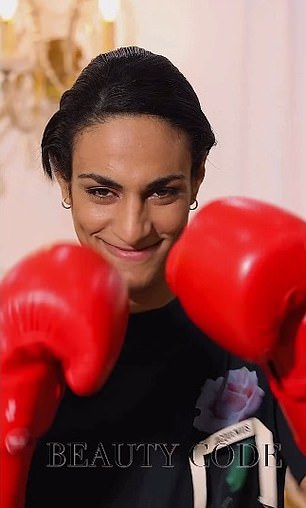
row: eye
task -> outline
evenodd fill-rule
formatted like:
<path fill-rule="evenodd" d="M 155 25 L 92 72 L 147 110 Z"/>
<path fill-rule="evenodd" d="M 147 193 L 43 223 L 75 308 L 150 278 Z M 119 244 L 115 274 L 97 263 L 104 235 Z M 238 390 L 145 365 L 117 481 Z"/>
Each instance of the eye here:
<path fill-rule="evenodd" d="M 152 195 L 152 197 L 155 198 L 155 197 L 158 199 L 171 198 L 177 196 L 179 192 L 179 189 L 175 188 L 166 187 L 156 190 Z"/>
<path fill-rule="evenodd" d="M 95 198 L 102 200 L 108 200 L 116 197 L 117 195 L 113 190 L 106 187 L 91 187 L 86 189 L 87 193 Z"/>

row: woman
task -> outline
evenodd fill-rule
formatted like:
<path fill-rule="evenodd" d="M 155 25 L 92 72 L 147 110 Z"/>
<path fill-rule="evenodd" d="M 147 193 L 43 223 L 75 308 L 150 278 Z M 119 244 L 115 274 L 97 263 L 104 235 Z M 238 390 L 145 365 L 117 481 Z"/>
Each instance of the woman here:
<path fill-rule="evenodd" d="M 81 74 L 72 88 L 63 94 L 59 109 L 46 126 L 42 142 L 43 167 L 49 178 L 55 177 L 61 188 L 64 207 L 71 210 L 76 232 L 81 243 L 90 245 L 115 266 L 128 284 L 131 313 L 124 347 L 115 369 L 101 392 L 92 397 L 80 398 L 67 391 L 52 429 L 41 442 L 33 461 L 28 487 L 27 507 L 81 507 L 192 508 L 197 489 L 207 491 L 207 507 L 216 508 L 271 505 L 282 507 L 285 468 L 288 464 L 299 482 L 306 474 L 306 459 L 299 452 L 261 374 L 256 368 L 228 355 L 200 332 L 187 317 L 166 284 L 164 270 L 167 254 L 187 223 L 189 210 L 197 207 L 197 194 L 205 173 L 205 160 L 216 139 L 191 86 L 181 73 L 165 58 L 131 46 L 95 58 Z M 220 431 L 249 417 L 257 417 L 266 429 L 267 441 L 256 447 L 256 436 L 203 456 L 201 464 L 193 452 L 197 443 Z M 259 465 L 269 479 L 267 491 L 258 474 Z"/>

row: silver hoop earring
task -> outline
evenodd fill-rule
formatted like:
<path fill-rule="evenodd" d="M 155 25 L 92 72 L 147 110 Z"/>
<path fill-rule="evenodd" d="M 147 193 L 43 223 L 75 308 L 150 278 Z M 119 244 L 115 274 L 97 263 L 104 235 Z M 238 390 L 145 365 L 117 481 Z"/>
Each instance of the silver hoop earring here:
<path fill-rule="evenodd" d="M 189 210 L 193 211 L 197 209 L 199 204 L 197 200 L 197 198 L 189 208 Z"/>
<path fill-rule="evenodd" d="M 62 207 L 65 209 L 69 209 L 71 208 L 71 204 L 66 203 L 66 199 L 68 198 L 66 198 L 62 200 L 61 203 Z"/>

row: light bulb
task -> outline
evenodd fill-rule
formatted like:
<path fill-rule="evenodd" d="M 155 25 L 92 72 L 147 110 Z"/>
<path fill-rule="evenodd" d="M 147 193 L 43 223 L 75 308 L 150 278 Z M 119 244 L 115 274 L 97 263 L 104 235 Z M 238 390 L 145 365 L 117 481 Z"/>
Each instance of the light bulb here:
<path fill-rule="evenodd" d="M 108 22 L 114 22 L 117 16 L 119 9 L 119 0 L 99 0 L 98 4 L 100 12 L 104 20 Z"/>
<path fill-rule="evenodd" d="M 9 21 L 13 18 L 17 8 L 18 4 L 18 0 L 0 0 L 0 17 L 1 17 L 3 21 Z"/>

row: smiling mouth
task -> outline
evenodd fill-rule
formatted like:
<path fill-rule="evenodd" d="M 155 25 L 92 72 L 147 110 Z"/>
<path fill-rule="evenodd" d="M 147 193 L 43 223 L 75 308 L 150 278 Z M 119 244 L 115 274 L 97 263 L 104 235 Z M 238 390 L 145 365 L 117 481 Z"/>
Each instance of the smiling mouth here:
<path fill-rule="evenodd" d="M 100 239 L 104 244 L 106 248 L 109 252 L 117 257 L 122 258 L 128 260 L 143 261 L 149 259 L 156 251 L 160 245 L 162 240 L 161 240 L 154 244 L 140 249 L 123 248 L 109 243 L 104 240 Z"/>

